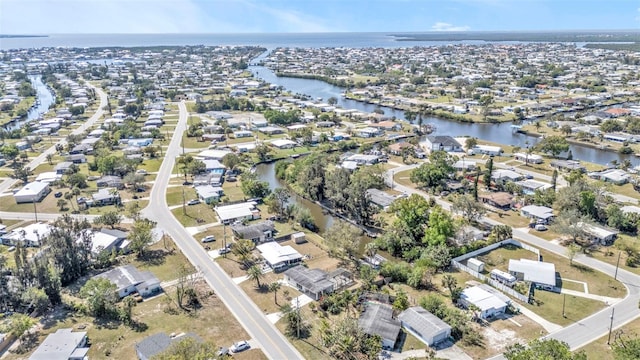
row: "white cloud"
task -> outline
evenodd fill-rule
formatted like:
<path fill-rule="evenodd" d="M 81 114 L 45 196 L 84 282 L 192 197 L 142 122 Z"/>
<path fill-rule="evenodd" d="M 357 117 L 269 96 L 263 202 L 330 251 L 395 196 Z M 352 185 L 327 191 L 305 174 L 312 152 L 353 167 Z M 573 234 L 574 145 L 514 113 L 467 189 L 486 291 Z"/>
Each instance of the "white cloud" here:
<path fill-rule="evenodd" d="M 443 22 L 437 22 L 430 28 L 434 31 L 466 31 L 470 30 L 470 26 L 457 26 L 449 23 Z"/>

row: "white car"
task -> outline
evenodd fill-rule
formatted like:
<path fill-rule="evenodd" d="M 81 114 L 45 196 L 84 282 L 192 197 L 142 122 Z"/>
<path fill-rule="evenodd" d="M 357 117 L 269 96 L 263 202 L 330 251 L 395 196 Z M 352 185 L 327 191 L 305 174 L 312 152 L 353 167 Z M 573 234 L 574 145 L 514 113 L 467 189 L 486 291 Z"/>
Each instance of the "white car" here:
<path fill-rule="evenodd" d="M 205 237 L 201 240 L 202 243 L 206 243 L 215 241 L 216 240 L 214 236 L 213 235 L 209 235 Z"/>
<path fill-rule="evenodd" d="M 538 231 L 546 231 L 547 229 L 547 227 L 543 224 L 538 224 L 535 226 L 535 230 Z"/>
<path fill-rule="evenodd" d="M 246 341 L 240 341 L 235 343 L 230 347 L 230 351 L 233 353 L 235 353 L 243 351 L 249 349 L 250 347 L 249 343 Z"/>
<path fill-rule="evenodd" d="M 218 250 L 218 253 L 221 255 L 226 254 L 231 252 L 230 248 L 228 247 L 223 247 Z"/>

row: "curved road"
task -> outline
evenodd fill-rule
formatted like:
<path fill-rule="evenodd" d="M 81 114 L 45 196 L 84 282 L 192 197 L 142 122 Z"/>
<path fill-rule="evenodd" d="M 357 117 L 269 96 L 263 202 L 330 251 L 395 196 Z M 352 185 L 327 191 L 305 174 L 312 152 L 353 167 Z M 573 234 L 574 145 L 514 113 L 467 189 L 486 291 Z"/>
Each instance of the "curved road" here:
<path fill-rule="evenodd" d="M 182 138 L 182 133 L 186 130 L 187 116 L 188 115 L 185 103 L 181 102 L 179 106 L 180 113 L 179 120 L 168 148 L 165 153 L 165 157 L 150 195 L 149 206 L 142 211 L 145 216 L 157 222 L 162 229 L 173 238 L 177 245 L 194 266 L 198 268 L 209 285 L 250 335 L 254 341 L 258 342 L 262 350 L 268 358 L 285 360 L 292 359 L 303 359 L 302 355 L 294 348 L 257 307 L 253 302 L 231 279 L 222 269 L 219 265 L 210 258 L 207 253 L 176 219 L 168 208 L 165 193 L 176 158 L 180 153 L 180 142 Z"/>
<path fill-rule="evenodd" d="M 611 322 L 613 331 L 640 316 L 639 302 L 640 298 L 640 276 L 623 269 L 618 269 L 617 278 L 628 290 L 627 296 L 621 301 L 560 330 L 559 330 L 544 337 L 565 341 L 573 351 L 608 334 Z M 544 250 L 566 257 L 566 248 L 555 244 L 524 231 L 513 228 L 513 237 L 524 241 Z M 575 257 L 573 261 L 602 272 L 614 278 L 617 267 L 582 254 Z M 416 194 L 427 197 L 427 193 L 401 185 L 393 180 L 394 189 L 410 194 Z M 408 165 L 387 171 L 387 180 L 392 181 L 394 173 L 414 168 L 414 165 Z M 450 210 L 451 204 L 437 197 L 436 202 L 445 209 Z M 483 219 L 494 225 L 503 224 L 497 221 L 487 218 Z M 491 359 L 504 359 L 501 354 Z"/>

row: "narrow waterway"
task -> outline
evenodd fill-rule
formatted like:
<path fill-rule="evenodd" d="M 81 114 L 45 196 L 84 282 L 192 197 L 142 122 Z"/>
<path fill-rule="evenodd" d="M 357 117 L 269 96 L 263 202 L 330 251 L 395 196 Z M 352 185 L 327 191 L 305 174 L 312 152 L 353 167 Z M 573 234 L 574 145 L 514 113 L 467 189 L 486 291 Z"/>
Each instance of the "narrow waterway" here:
<path fill-rule="evenodd" d="M 36 104 L 29 110 L 25 119 L 9 123 L 4 125 L 4 130 L 12 130 L 17 129 L 29 122 L 36 120 L 46 113 L 51 105 L 55 102 L 55 97 L 51 90 L 43 83 L 41 75 L 29 75 L 32 86 L 36 91 Z"/>
<path fill-rule="evenodd" d="M 356 101 L 343 98 L 342 94 L 345 89 L 324 82 L 319 80 L 281 77 L 276 76 L 274 72 L 266 67 L 255 65 L 267 56 L 268 51 L 253 60 L 249 70 L 257 77 L 269 83 L 280 86 L 294 93 L 308 95 L 315 99 L 320 97 L 325 101 L 332 96 L 338 99 L 338 106 L 347 109 L 354 109 L 365 112 L 373 112 L 376 108 L 384 111 L 385 115 L 399 119 L 405 119 L 403 111 L 390 108 Z M 512 132 L 511 123 L 490 124 L 464 123 L 433 117 L 427 117 L 423 122 L 435 125 L 437 135 L 466 136 L 476 137 L 483 140 L 501 144 L 524 147 L 538 143 L 541 139 Z M 640 165 L 640 159 L 630 155 L 622 155 L 615 152 L 601 150 L 579 145 L 571 145 L 572 154 L 574 159 L 605 165 L 609 164 L 614 160 L 620 162 L 625 159 L 630 159 L 633 165 Z"/>

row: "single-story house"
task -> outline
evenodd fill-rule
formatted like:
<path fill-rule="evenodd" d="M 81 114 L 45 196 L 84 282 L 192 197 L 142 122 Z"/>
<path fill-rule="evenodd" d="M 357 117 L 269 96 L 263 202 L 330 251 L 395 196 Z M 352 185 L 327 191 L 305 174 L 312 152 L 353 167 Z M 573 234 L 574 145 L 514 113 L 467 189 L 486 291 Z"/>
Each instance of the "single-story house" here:
<path fill-rule="evenodd" d="M 510 209 L 513 203 L 513 195 L 505 192 L 494 192 L 496 193 L 491 193 L 479 195 L 479 199 L 484 203 L 497 208 L 504 210 Z"/>
<path fill-rule="evenodd" d="M 256 202 L 246 202 L 242 203 L 222 206 L 216 206 L 214 210 L 216 214 L 222 223 L 227 224 L 232 223 L 236 221 L 248 220 L 252 220 L 260 218 L 260 213 L 256 206 Z"/>
<path fill-rule="evenodd" d="M 118 176 L 111 175 L 107 175 L 102 177 L 96 181 L 96 185 L 100 188 L 110 187 L 113 188 L 122 189 L 124 188 L 124 184 L 122 178 Z"/>
<path fill-rule="evenodd" d="M 29 183 L 24 186 L 17 192 L 13 195 L 15 200 L 17 204 L 26 203 L 39 202 L 47 196 L 51 190 L 48 183 L 44 182 L 36 182 L 38 181 Z"/>
<path fill-rule="evenodd" d="M 207 204 L 210 204 L 214 202 L 219 200 L 222 195 L 223 197 L 223 191 L 222 187 L 216 187 L 209 185 L 201 185 L 195 187 L 196 194 L 200 200 Z"/>
<path fill-rule="evenodd" d="M 469 152 L 471 155 L 477 154 L 481 154 L 493 156 L 497 156 L 501 154 L 503 152 L 502 148 L 497 146 L 483 145 L 477 145 L 472 148 Z"/>
<path fill-rule="evenodd" d="M 139 360 L 152 360 L 155 356 L 164 352 L 175 343 L 183 340 L 189 337 L 194 339 L 198 342 L 202 342 L 202 339 L 193 333 L 183 333 L 176 335 L 168 335 L 164 333 L 159 333 L 147 337 L 135 345 L 136 354 Z"/>
<path fill-rule="evenodd" d="M 553 209 L 545 206 L 532 205 L 528 205 L 521 208 L 520 211 L 521 215 L 535 220 L 542 220 L 548 223 L 554 216 Z"/>
<path fill-rule="evenodd" d="M 398 318 L 401 322 L 402 327 L 411 334 L 428 346 L 433 346 L 449 338 L 451 333 L 451 326 L 430 312 L 419 306 L 415 306 L 407 309 L 398 315 Z"/>
<path fill-rule="evenodd" d="M 402 129 L 402 125 L 399 123 L 392 121 L 387 121 L 381 121 L 377 123 L 372 123 L 368 126 L 375 128 L 377 128 L 388 131 L 398 131 Z"/>
<path fill-rule="evenodd" d="M 522 259 L 518 260 L 510 258 L 508 267 L 509 273 L 521 281 L 526 281 L 534 283 L 538 287 L 548 290 L 552 290 L 556 285 L 556 273 L 554 264 L 545 262 L 526 259 Z"/>
<path fill-rule="evenodd" d="M 119 204 L 121 200 L 119 193 L 113 188 L 103 188 L 94 193 L 91 195 L 92 199 L 85 202 L 87 206 L 104 206 L 108 205 Z"/>
<path fill-rule="evenodd" d="M 365 138 L 370 138 L 384 135 L 384 131 L 380 129 L 371 127 L 367 127 L 365 128 L 359 129 L 355 132 L 358 137 Z"/>
<path fill-rule="evenodd" d="M 260 251 L 261 255 L 265 260 L 269 266 L 275 270 L 280 270 L 301 263 L 303 259 L 302 255 L 299 252 L 289 245 L 283 246 L 274 241 L 270 241 L 259 245 L 256 248 Z"/>
<path fill-rule="evenodd" d="M 600 180 L 618 185 L 622 185 L 627 183 L 630 179 L 630 175 L 626 171 L 619 169 L 611 169 L 600 172 L 597 176 Z"/>
<path fill-rule="evenodd" d="M 68 161 L 69 161 L 75 164 L 80 164 L 88 162 L 85 154 L 71 154 L 67 156 L 66 156 L 65 160 Z"/>
<path fill-rule="evenodd" d="M 275 147 L 279 149 L 292 149 L 294 148 L 296 144 L 294 141 L 286 139 L 275 139 L 277 140 L 272 140 L 270 144 Z"/>
<path fill-rule="evenodd" d="M 64 161 L 59 163 L 54 167 L 54 171 L 58 174 L 64 175 L 65 174 L 69 171 L 73 164 L 72 162 L 68 161 Z"/>
<path fill-rule="evenodd" d="M 476 170 L 477 164 L 475 160 L 462 159 L 453 164 L 453 168 L 456 170 L 461 171 L 467 170 L 468 171 Z"/>
<path fill-rule="evenodd" d="M 275 224 L 271 221 L 267 220 L 262 222 L 248 225 L 237 224 L 231 225 L 231 229 L 233 233 L 235 238 L 240 239 L 247 239 L 251 240 L 255 243 L 260 243 L 269 242 L 273 240 L 273 236 L 275 231 Z"/>
<path fill-rule="evenodd" d="M 89 347 L 87 333 L 86 331 L 80 331 L 74 332 L 72 328 L 63 328 L 57 330 L 55 333 L 49 334 L 31 355 L 28 360 L 84 360 L 88 359 L 88 355 Z"/>
<path fill-rule="evenodd" d="M 603 245 L 610 245 L 617 239 L 618 231 L 613 229 L 603 227 L 603 226 L 587 224 L 580 222 L 577 225 L 583 228 L 589 238 L 593 243 L 597 243 Z"/>
<path fill-rule="evenodd" d="M 515 160 L 527 163 L 538 164 L 544 163 L 543 162 L 543 157 L 537 154 L 516 153 L 513 154 Z"/>
<path fill-rule="evenodd" d="M 351 161 L 355 162 L 359 165 L 372 165 L 378 163 L 380 158 L 378 155 L 353 154 L 355 155 L 348 156 L 343 160 L 347 161 Z"/>
<path fill-rule="evenodd" d="M 197 187 L 197 186 L 210 185 L 216 187 L 221 186 L 224 180 L 223 173 L 215 172 L 197 175 L 193 177 L 193 185 Z"/>
<path fill-rule="evenodd" d="M 221 163 L 221 162 L 217 160 L 205 159 L 207 160 L 202 160 L 205 165 L 205 168 L 206 172 L 211 173 L 217 173 L 224 174 L 226 170 L 226 166 Z"/>
<path fill-rule="evenodd" d="M 582 165 L 581 165 L 579 161 L 575 160 L 553 160 L 550 164 L 551 166 L 556 168 L 560 170 L 570 171 L 575 170 L 582 172 L 586 172 L 586 168 Z"/>
<path fill-rule="evenodd" d="M 623 206 L 619 209 L 625 214 L 629 214 L 631 213 L 640 214 L 640 207 L 631 205 L 626 205 L 628 206 Z"/>
<path fill-rule="evenodd" d="M 264 134 L 271 135 L 281 134 L 285 133 L 285 129 L 277 126 L 266 126 L 264 127 L 258 128 L 258 131 Z"/>
<path fill-rule="evenodd" d="M 469 308 L 472 304 L 479 309 L 478 317 L 482 319 L 486 319 L 506 313 L 505 312 L 508 304 L 498 297 L 479 286 L 475 286 L 464 289 L 461 293 L 458 302 L 464 307 Z"/>
<path fill-rule="evenodd" d="M 35 180 L 37 182 L 51 183 L 56 181 L 62 179 L 62 175 L 57 173 L 58 172 L 51 171 L 53 172 L 43 172 L 39 174 L 38 175 Z"/>
<path fill-rule="evenodd" d="M 523 175 L 511 170 L 505 169 L 497 169 L 492 171 L 491 177 L 493 181 L 497 183 L 516 182 L 525 179 Z"/>
<path fill-rule="evenodd" d="M 365 333 L 371 335 L 377 335 L 381 337 L 383 349 L 393 349 L 399 335 L 401 328 L 401 322 L 397 319 L 394 316 L 392 307 L 386 304 L 372 302 L 364 303 L 364 309 L 359 318 L 358 323 L 360 329 Z"/>
<path fill-rule="evenodd" d="M 290 285 L 309 296 L 314 300 L 318 300 L 325 294 L 329 294 L 345 286 L 349 285 L 353 282 L 352 275 L 347 271 L 340 268 L 330 273 L 320 269 L 309 269 L 300 265 L 289 269 L 284 272 L 285 280 Z"/>
<path fill-rule="evenodd" d="M 396 200 L 396 197 L 389 194 L 383 191 L 376 189 L 372 188 L 366 190 L 366 195 L 372 203 L 376 205 L 384 210 L 388 209 L 391 204 Z"/>
<path fill-rule="evenodd" d="M 99 231 L 92 231 L 92 254 L 97 255 L 104 251 L 110 252 L 113 250 L 126 252 L 129 242 L 127 239 L 127 233 L 116 229 L 102 229 Z"/>
<path fill-rule="evenodd" d="M 462 152 L 462 146 L 457 140 L 450 136 L 432 136 L 427 136 L 423 143 L 426 150 L 432 151 Z"/>
<path fill-rule="evenodd" d="M 135 292 L 142 296 L 148 296 L 157 293 L 161 290 L 159 279 L 149 271 L 139 271 L 134 265 L 127 265 L 118 267 L 95 276 L 95 278 L 103 278 L 107 279 L 116 286 L 116 290 L 120 299 Z"/>
<path fill-rule="evenodd" d="M 253 137 L 253 133 L 252 131 L 244 130 L 237 130 L 239 131 L 234 131 L 233 134 L 234 138 L 246 138 Z"/>
<path fill-rule="evenodd" d="M 81 154 L 89 154 L 93 152 L 93 146 L 92 146 L 88 144 L 78 144 L 73 147 L 69 152 L 70 155 Z"/>
<path fill-rule="evenodd" d="M 526 179 L 528 180 L 523 180 L 516 183 L 522 190 L 525 195 L 529 195 L 534 194 L 538 190 L 543 191 L 552 188 L 552 185 L 550 184 L 530 179 Z"/>
<path fill-rule="evenodd" d="M 195 158 L 202 160 L 207 160 L 207 159 L 220 161 L 228 154 L 232 153 L 231 151 L 227 150 L 208 149 L 201 152 L 196 155 Z"/>
<path fill-rule="evenodd" d="M 399 143 L 395 143 L 388 146 L 388 150 L 390 154 L 400 156 L 398 155 L 402 155 L 403 151 L 407 151 L 411 154 L 415 153 L 417 147 L 410 143 L 406 142 L 397 142 Z"/>
<path fill-rule="evenodd" d="M 13 229 L 11 232 L 4 234 L 0 237 L 3 244 L 11 246 L 21 243 L 25 246 L 37 247 L 41 245 L 41 240 L 47 236 L 52 229 L 51 225 L 44 223 L 36 223 Z"/>

